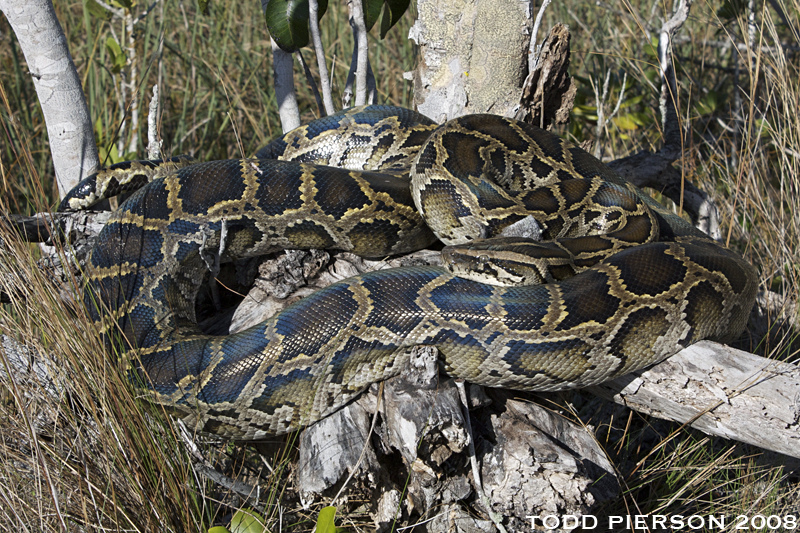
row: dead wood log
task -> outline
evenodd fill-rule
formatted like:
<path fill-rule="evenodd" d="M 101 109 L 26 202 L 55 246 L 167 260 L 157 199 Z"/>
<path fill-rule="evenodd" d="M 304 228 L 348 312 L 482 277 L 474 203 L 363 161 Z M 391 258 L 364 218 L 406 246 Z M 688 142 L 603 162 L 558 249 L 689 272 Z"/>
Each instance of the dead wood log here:
<path fill-rule="evenodd" d="M 353 472 L 359 471 L 362 478 L 347 489 L 349 494 L 362 495 L 372 503 L 372 516 L 379 531 L 390 527 L 395 517 L 422 522 L 421 531 L 493 531 L 488 511 L 502 518 L 511 531 L 529 528 L 530 517 L 559 513 L 580 516 L 590 511 L 596 504 L 616 496 L 619 490 L 613 467 L 590 431 L 536 404 L 514 399 L 511 393 L 491 390 L 488 397 L 480 387 L 469 388 L 473 434 L 469 435 L 454 380 L 440 382 L 435 348 L 412 349 L 405 373 L 384 383 L 382 397 L 378 386 L 331 417 L 306 429 L 302 435 L 296 482 L 307 503 L 317 495 L 334 496 Z M 481 479 L 476 481 L 469 466 L 468 441 L 475 439 Z M 371 438 L 365 433 L 369 426 L 367 411 L 374 412 L 379 403 L 379 421 Z"/>
<path fill-rule="evenodd" d="M 800 459 L 800 366 L 772 360 L 716 343 L 702 341 L 683 350 L 648 370 L 633 373 L 589 389 L 593 393 L 643 413 L 689 425 L 705 433 L 747 443 Z"/>

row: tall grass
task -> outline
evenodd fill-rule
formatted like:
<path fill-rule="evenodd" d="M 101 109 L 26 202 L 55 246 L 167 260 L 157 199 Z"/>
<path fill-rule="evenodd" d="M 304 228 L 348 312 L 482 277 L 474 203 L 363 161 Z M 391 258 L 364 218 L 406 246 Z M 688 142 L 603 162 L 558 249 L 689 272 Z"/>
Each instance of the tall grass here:
<path fill-rule="evenodd" d="M 205 531 L 211 524 L 224 523 L 243 498 L 208 480 L 175 424 L 164 413 L 142 401 L 106 355 L 79 309 L 73 309 L 58 295 L 79 289 L 67 279 L 66 288 L 36 266 L 37 250 L 19 241 L 8 228 L 1 228 L 0 282 L 6 290 L 22 291 L 11 305 L 0 306 L 0 332 L 17 340 L 44 360 L 54 361 L 62 391 L 54 396 L 33 382 L 13 381 L 0 387 L 0 530 L 47 531 L 106 529 L 124 531 Z M 761 269 L 763 287 L 776 291 L 786 319 L 797 321 L 788 303 L 797 302 L 800 240 L 800 117 L 800 67 L 795 50 L 800 46 L 800 0 L 782 4 L 788 26 L 770 4 L 757 14 L 755 40 L 749 42 L 747 13 L 696 2 L 676 46 L 680 115 L 690 135 L 684 167 L 687 178 L 713 194 L 720 207 L 726 239 Z M 157 5 L 137 29 L 138 96 L 144 110 L 152 83 L 159 82 L 164 100 L 160 128 L 166 155 L 189 154 L 203 160 L 249 155 L 280 131 L 271 85 L 270 47 L 257 2 L 213 2 L 209 16 L 195 12 L 195 4 L 167 0 Z M 598 439 L 615 462 L 626 488 L 622 497 L 601 511 L 610 514 L 658 513 L 797 514 L 797 476 L 755 450 L 623 410 L 588 401 L 580 417 L 596 426 Z M 651 36 L 663 19 L 662 7 L 643 3 L 603 4 L 554 2 L 547 14 L 551 22 L 564 21 L 573 27 L 573 72 L 578 78 L 579 92 L 572 124 L 564 134 L 598 143 L 606 160 L 661 146 L 657 70 Z M 5 22 L 0 20 L 0 114 L 2 121 L 0 152 L 0 208 L 7 212 L 40 212 L 56 201 L 44 126 L 26 66 Z M 57 3 L 56 10 L 65 28 L 96 125 L 97 142 L 109 160 L 142 155 L 115 152 L 119 135 L 129 139 L 130 129 L 120 127 L 128 103 L 117 100 L 124 69 L 117 72 L 105 40 L 123 31 L 119 23 L 97 17 L 82 3 Z M 215 468 L 263 490 L 260 504 L 274 530 L 309 530 L 311 521 L 284 487 L 292 449 L 278 441 L 273 452 L 259 457 L 254 448 L 199 440 L 202 454 Z M 388 43 L 373 42 L 372 58 L 381 101 L 404 105 L 410 103 L 411 87 L 401 74 L 413 68 L 413 52 L 407 40 L 409 19 L 390 33 Z M 352 40 L 343 11 L 332 10 L 322 21 L 335 94 L 342 89 L 349 65 Z M 793 358 L 793 328 L 784 328 L 780 334 L 750 347 L 766 354 Z M 627 72 L 621 111 L 597 138 L 595 124 L 598 104 L 612 110 Z M 316 116 L 314 100 L 300 75 L 296 77 L 304 120 Z M 607 72 L 612 85 L 608 102 L 596 103 L 592 84 L 602 84 Z"/>

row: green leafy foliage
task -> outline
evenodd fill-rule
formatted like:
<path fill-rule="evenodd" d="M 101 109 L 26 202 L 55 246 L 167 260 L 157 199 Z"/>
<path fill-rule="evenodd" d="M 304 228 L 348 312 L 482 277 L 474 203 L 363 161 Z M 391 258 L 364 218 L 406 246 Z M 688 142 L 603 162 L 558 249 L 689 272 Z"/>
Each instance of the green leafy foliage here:
<path fill-rule="evenodd" d="M 263 533 L 266 529 L 265 521 L 264 517 L 255 511 L 250 509 L 241 509 L 235 513 L 231 521 L 231 533 Z"/>
<path fill-rule="evenodd" d="M 410 0 L 362 0 L 363 9 L 366 29 L 370 31 L 379 18 L 381 19 L 380 34 L 382 40 L 388 32 L 400 19 L 407 10 L 410 4 Z"/>
<path fill-rule="evenodd" d="M 639 79 L 632 77 L 624 77 L 617 74 L 610 77 L 610 84 L 607 98 L 604 104 L 604 112 L 606 119 L 616 106 L 619 98 L 623 98 L 615 115 L 611 118 L 611 122 L 614 126 L 612 133 L 622 139 L 628 139 L 645 127 L 652 125 L 655 117 L 645 104 L 647 100 L 646 87 Z M 577 138 L 581 138 L 584 134 L 579 128 L 589 123 L 597 124 L 598 118 L 597 99 L 592 84 L 604 83 L 595 76 L 594 80 L 587 77 L 577 77 L 579 87 L 572 114 L 576 119 L 572 124 L 572 132 Z M 622 85 L 623 79 L 625 82 L 624 91 Z"/>
<path fill-rule="evenodd" d="M 364 15 L 366 30 L 370 31 L 379 18 L 384 5 L 384 0 L 362 0 L 362 7 Z"/>
<path fill-rule="evenodd" d="M 316 527 L 316 533 L 343 533 L 347 530 L 335 526 L 336 507 L 332 506 L 326 506 L 320 510 L 317 520 Z"/>
<path fill-rule="evenodd" d="M 308 0 L 271 0 L 267 6 L 265 13 L 266 23 L 272 37 L 281 48 L 288 52 L 293 52 L 308 45 L 310 40 L 308 25 L 309 19 Z M 410 5 L 410 0 L 362 0 L 362 5 L 367 32 L 371 30 L 380 18 L 380 36 L 382 40 L 390 29 L 397 24 Z M 318 18 L 322 17 L 327 9 L 327 0 L 320 0 L 318 6 Z M 207 5 L 208 0 L 200 0 L 202 9 L 204 1 Z"/>
<path fill-rule="evenodd" d="M 84 8 L 91 16 L 102 19 L 111 19 L 112 13 L 101 6 L 94 0 L 84 0 Z"/>
<path fill-rule="evenodd" d="M 119 73 L 126 63 L 126 56 L 119 44 L 113 37 L 108 37 L 105 42 L 105 47 L 111 59 L 111 65 L 109 65 L 112 72 Z"/>
<path fill-rule="evenodd" d="M 411 0 L 386 0 L 381 22 L 380 35 L 381 39 L 383 39 L 391 28 L 396 24 L 407 10 Z"/>
<path fill-rule="evenodd" d="M 722 95 L 718 91 L 712 90 L 706 93 L 705 95 L 700 98 L 695 106 L 697 113 L 702 116 L 714 114 L 717 110 L 722 99 Z"/>
<path fill-rule="evenodd" d="M 257 512 L 251 509 L 241 509 L 235 513 L 231 520 L 230 528 L 222 526 L 216 526 L 209 529 L 207 533 L 263 533 L 267 531 L 265 518 Z"/>
<path fill-rule="evenodd" d="M 268 3 L 265 13 L 266 24 L 272 37 L 281 49 L 290 53 L 308 45 L 309 41 L 309 16 L 308 0 L 272 0 Z M 327 0 L 318 0 L 318 18 L 322 17 L 327 9 Z"/>

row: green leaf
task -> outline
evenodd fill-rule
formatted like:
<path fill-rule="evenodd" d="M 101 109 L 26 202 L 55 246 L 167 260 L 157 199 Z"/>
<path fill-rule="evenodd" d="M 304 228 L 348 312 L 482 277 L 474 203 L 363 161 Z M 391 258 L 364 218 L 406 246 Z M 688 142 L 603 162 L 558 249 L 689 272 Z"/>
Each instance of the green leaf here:
<path fill-rule="evenodd" d="M 110 4 L 115 7 L 126 9 L 131 9 L 135 3 L 131 0 L 110 0 Z"/>
<path fill-rule="evenodd" d="M 657 35 L 651 38 L 649 45 L 644 45 L 644 51 L 650 62 L 656 65 L 658 64 L 658 49 L 659 39 Z"/>
<path fill-rule="evenodd" d="M 575 105 L 573 108 L 572 113 L 574 116 L 579 117 L 583 120 L 588 121 L 597 121 L 598 118 L 596 106 L 590 105 Z"/>
<path fill-rule="evenodd" d="M 628 114 L 619 116 L 613 118 L 612 121 L 619 129 L 628 130 L 634 130 L 638 129 L 639 125 L 634 117 Z"/>
<path fill-rule="evenodd" d="M 119 44 L 113 37 L 107 37 L 105 44 L 106 49 L 108 52 L 112 62 L 111 69 L 113 72 L 118 73 L 126 65 L 126 57 Z"/>
<path fill-rule="evenodd" d="M 210 528 L 207 533 L 231 533 L 231 531 L 227 528 L 223 526 L 217 526 Z"/>
<path fill-rule="evenodd" d="M 105 166 L 110 166 L 125 160 L 121 157 L 118 151 L 115 142 L 107 149 L 103 146 L 98 146 L 98 149 L 101 163 Z"/>
<path fill-rule="evenodd" d="M 316 533 L 336 533 L 339 528 L 336 528 L 334 523 L 336 511 L 336 507 L 332 506 L 328 506 L 321 509 L 319 513 L 316 525 Z"/>
<path fill-rule="evenodd" d="M 258 513 L 250 509 L 241 509 L 235 513 L 231 521 L 230 529 L 232 533 L 262 533 L 266 530 L 265 519 Z"/>
<path fill-rule="evenodd" d="M 88 12 L 91 16 L 106 20 L 111 18 L 112 13 L 102 7 L 94 0 L 84 0 L 84 7 Z"/>
<path fill-rule="evenodd" d="M 381 23 L 380 36 L 382 40 L 388 32 L 400 19 L 407 10 L 411 0 L 385 0 L 385 6 Z"/>
<path fill-rule="evenodd" d="M 636 105 L 642 102 L 644 98 L 644 95 L 637 95 L 632 97 L 626 98 L 626 100 L 621 104 L 621 108 L 624 108 Z"/>
<path fill-rule="evenodd" d="M 362 0 L 362 7 L 364 15 L 366 30 L 369 32 L 380 17 L 381 11 L 384 5 L 384 0 Z"/>
<path fill-rule="evenodd" d="M 701 98 L 698 102 L 696 106 L 697 112 L 701 115 L 705 115 L 714 113 L 717 110 L 719 102 L 719 94 L 715 91 L 710 91 Z"/>
<path fill-rule="evenodd" d="M 265 11 L 266 23 L 271 36 L 282 50 L 291 53 L 309 44 L 309 32 L 308 25 L 309 17 L 308 0 L 270 0 Z M 322 17 L 327 9 L 327 0 L 318 0 L 318 18 Z"/>

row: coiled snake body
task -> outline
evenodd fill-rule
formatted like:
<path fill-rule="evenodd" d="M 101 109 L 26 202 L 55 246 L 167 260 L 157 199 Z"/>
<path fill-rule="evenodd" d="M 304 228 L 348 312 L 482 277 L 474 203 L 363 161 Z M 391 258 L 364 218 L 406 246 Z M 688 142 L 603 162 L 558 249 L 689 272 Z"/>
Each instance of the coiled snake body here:
<path fill-rule="evenodd" d="M 445 372 L 478 384 L 524 390 L 550 390 L 587 386 L 653 364 L 701 338 L 727 340 L 741 333 L 754 299 L 757 277 L 751 265 L 662 208 L 581 149 L 532 126 L 488 115 L 465 116 L 438 127 L 420 115 L 398 108 L 375 106 L 345 111 L 295 130 L 262 149 L 255 159 L 201 163 L 170 171 L 137 191 L 116 213 L 101 233 L 91 256 L 86 304 L 110 342 L 122 341 L 127 369 L 151 390 L 153 400 L 181 411 L 203 430 L 246 440 L 299 428 L 334 412 L 374 382 L 398 374 L 407 361 L 404 348 L 415 345 L 437 345 Z M 487 238 L 489 244 L 445 251 L 445 265 L 382 270 L 350 278 L 309 296 L 260 325 L 234 335 L 215 337 L 202 334 L 195 323 L 194 298 L 215 253 L 227 260 L 289 248 L 329 248 L 378 258 L 422 248 L 434 241 L 422 218 L 446 245 Z M 112 173 L 87 180 L 61 205 L 76 209 L 131 182 Z M 494 284 L 521 277 L 514 268 L 521 247 L 532 257 L 532 285 L 502 286 Z M 508 238 L 532 230 L 540 242 Z M 499 263 L 487 259 L 500 242 Z M 378 171 L 343 170 L 323 164 Z"/>

